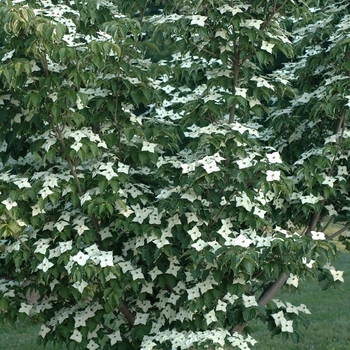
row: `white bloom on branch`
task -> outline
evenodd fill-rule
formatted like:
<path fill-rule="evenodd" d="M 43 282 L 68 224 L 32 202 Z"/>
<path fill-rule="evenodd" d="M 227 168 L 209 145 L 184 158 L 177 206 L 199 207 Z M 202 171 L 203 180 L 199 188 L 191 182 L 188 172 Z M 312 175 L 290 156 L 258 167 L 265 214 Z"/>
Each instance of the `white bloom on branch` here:
<path fill-rule="evenodd" d="M 275 45 L 276 44 L 265 42 L 267 41 L 263 41 L 261 47 L 261 49 L 268 52 L 272 54 L 272 50 Z"/>
<path fill-rule="evenodd" d="M 117 330 L 117 331 L 107 336 L 110 340 L 111 345 L 117 344 L 115 343 L 122 340 L 122 338 L 119 330 Z"/>
<path fill-rule="evenodd" d="M 282 160 L 280 155 L 279 152 L 274 152 L 270 154 L 266 154 L 266 158 L 267 157 L 269 162 L 272 163 L 282 163 Z"/>
<path fill-rule="evenodd" d="M 17 180 L 12 183 L 16 184 L 19 188 L 29 188 L 31 187 L 30 183 L 29 183 L 27 178 L 24 178 Z"/>
<path fill-rule="evenodd" d="M 36 267 L 44 272 L 47 272 L 49 268 L 51 268 L 54 264 L 52 263 L 45 257 L 41 263 Z"/>
<path fill-rule="evenodd" d="M 191 16 L 187 17 L 191 19 L 190 25 L 196 25 L 204 27 L 205 26 L 205 22 L 208 17 L 199 15 L 193 15 Z"/>
<path fill-rule="evenodd" d="M 75 340 L 76 342 L 80 343 L 82 340 L 82 335 L 76 328 L 73 333 L 70 337 L 69 339 Z"/>
<path fill-rule="evenodd" d="M 88 284 L 86 281 L 78 281 L 76 282 L 72 285 L 72 286 L 77 289 L 80 293 L 82 293 L 86 286 L 87 288 Z"/>
<path fill-rule="evenodd" d="M 135 317 L 134 325 L 136 325 L 141 324 L 146 325 L 147 321 L 149 317 L 149 314 L 143 313 L 137 313 Z"/>
<path fill-rule="evenodd" d="M 251 80 L 256 82 L 257 83 L 257 87 L 265 87 L 273 91 L 275 90 L 274 86 L 269 83 L 268 82 L 268 81 L 261 77 L 257 77 L 255 76 L 251 78 Z"/>
<path fill-rule="evenodd" d="M 238 163 L 239 169 L 242 169 L 247 168 L 253 166 L 252 159 L 248 157 L 246 158 L 245 158 L 241 160 L 236 161 L 237 165 Z"/>
<path fill-rule="evenodd" d="M 247 20 L 242 23 L 241 22 L 241 27 L 243 27 L 252 28 L 252 27 L 257 29 L 258 30 L 259 30 L 261 25 L 263 22 L 262 20 L 258 20 L 250 19 L 252 20 Z"/>
<path fill-rule="evenodd" d="M 263 219 L 265 215 L 266 211 L 258 208 L 259 207 L 255 207 L 254 210 L 253 214 L 258 216 Z"/>
<path fill-rule="evenodd" d="M 194 226 L 190 231 L 189 229 L 188 233 L 191 237 L 191 238 L 194 242 L 197 238 L 201 237 L 201 233 L 197 226 Z"/>
<path fill-rule="evenodd" d="M 54 193 L 53 192 L 49 187 L 45 187 L 38 192 L 41 196 L 43 200 L 44 199 L 48 196 Z"/>
<path fill-rule="evenodd" d="M 326 175 L 327 174 L 323 174 L 324 179 L 325 180 L 321 183 L 327 185 L 333 188 L 333 185 L 336 180 L 336 179 Z"/>
<path fill-rule="evenodd" d="M 296 308 L 301 312 L 308 314 L 312 314 L 311 313 L 308 309 L 305 304 L 302 304 Z"/>
<path fill-rule="evenodd" d="M 211 310 L 210 312 L 204 315 L 206 320 L 207 325 L 209 325 L 209 324 L 217 322 L 218 319 L 217 318 L 214 310 Z"/>
<path fill-rule="evenodd" d="M 322 232 L 311 231 L 311 235 L 313 240 L 325 240 L 326 238 L 324 233 Z"/>
<path fill-rule="evenodd" d="M 274 171 L 268 170 L 266 172 L 266 181 L 279 181 L 280 179 L 280 173 L 282 172 L 278 171 Z"/>
<path fill-rule="evenodd" d="M 233 16 L 238 13 L 240 13 L 243 11 L 238 7 L 232 7 L 227 4 L 226 4 L 222 6 L 217 9 L 219 10 L 221 14 L 228 12 L 231 12 L 232 16 Z"/>
<path fill-rule="evenodd" d="M 246 97 L 246 94 L 248 90 L 247 88 L 240 88 L 236 87 L 235 90 L 235 96 L 240 96 L 246 99 L 247 95 Z"/>
<path fill-rule="evenodd" d="M 286 284 L 293 285 L 297 288 L 298 287 L 298 283 L 299 279 L 297 275 L 291 274 L 290 275 L 288 279 L 287 278 Z"/>
<path fill-rule="evenodd" d="M 301 196 L 299 197 L 301 201 L 302 204 L 306 204 L 307 203 L 311 204 L 315 204 L 320 201 L 323 200 L 323 197 L 319 195 L 317 197 L 312 194 L 311 194 L 307 196 Z"/>
<path fill-rule="evenodd" d="M 84 266 L 89 258 L 89 255 L 85 254 L 84 253 L 80 251 L 81 252 L 79 252 L 74 256 L 72 258 L 73 261 L 77 262 L 80 266 Z"/>
<path fill-rule="evenodd" d="M 14 207 L 18 206 L 17 202 L 12 200 L 11 198 L 7 198 L 7 199 L 2 201 L 1 203 L 5 205 L 7 210 L 10 210 Z"/>
<path fill-rule="evenodd" d="M 198 251 L 199 251 L 203 250 L 207 245 L 208 247 L 208 243 L 207 243 L 201 239 L 200 239 L 195 243 L 194 243 L 190 245 Z"/>
<path fill-rule="evenodd" d="M 29 316 L 31 314 L 33 307 L 33 305 L 24 303 L 21 303 L 21 307 L 18 311 L 18 312 L 27 314 Z"/>
<path fill-rule="evenodd" d="M 43 324 L 41 327 L 39 334 L 42 338 L 45 338 L 46 334 L 50 332 L 51 330 L 51 329 Z"/>
<path fill-rule="evenodd" d="M 151 153 L 154 153 L 155 152 L 155 148 L 157 145 L 158 144 L 147 142 L 149 141 L 143 141 L 143 145 L 142 146 L 141 151 L 147 151 Z"/>
<path fill-rule="evenodd" d="M 96 343 L 91 339 L 90 340 L 86 347 L 87 347 L 88 350 L 95 350 L 101 348 L 99 347 L 101 346 Z"/>
<path fill-rule="evenodd" d="M 241 234 L 233 240 L 233 245 L 238 246 L 245 247 L 243 248 L 248 248 L 253 242 L 253 240 L 249 239 L 249 238 L 242 234 Z M 226 246 L 226 243 L 225 244 Z"/>
<path fill-rule="evenodd" d="M 340 280 L 338 281 L 344 282 L 344 278 L 342 277 L 343 275 L 343 271 L 339 271 L 333 270 L 331 268 L 330 273 L 331 273 L 334 280 L 335 281 Z"/>
<path fill-rule="evenodd" d="M 283 319 L 285 320 L 281 320 L 281 328 L 282 332 L 286 332 L 293 333 L 293 320 L 289 320 Z"/>
<path fill-rule="evenodd" d="M 292 303 L 286 302 L 287 309 L 286 307 L 287 314 L 288 313 L 292 313 L 299 314 L 299 312 L 298 308 L 291 304 Z"/>
<path fill-rule="evenodd" d="M 59 242 L 59 245 L 61 253 L 63 253 L 72 249 L 72 245 L 73 241 L 68 241 L 64 242 Z"/>
<path fill-rule="evenodd" d="M 258 306 L 255 296 L 248 296 L 244 294 L 242 296 L 243 299 L 243 303 L 246 308 L 248 308 L 252 306 Z"/>
<path fill-rule="evenodd" d="M 277 313 L 271 315 L 274 319 L 276 326 L 282 325 L 281 324 L 283 319 L 284 321 L 285 319 L 284 314 L 282 310 Z"/>

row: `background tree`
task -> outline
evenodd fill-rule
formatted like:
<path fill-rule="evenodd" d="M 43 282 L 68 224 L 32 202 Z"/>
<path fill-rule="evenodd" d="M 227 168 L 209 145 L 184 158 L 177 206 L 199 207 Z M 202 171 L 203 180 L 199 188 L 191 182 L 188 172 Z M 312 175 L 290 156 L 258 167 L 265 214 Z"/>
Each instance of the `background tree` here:
<path fill-rule="evenodd" d="M 278 52 L 290 57 L 293 53 L 290 33 L 286 32 L 285 16 L 310 14 L 304 5 L 276 1 L 228 2 L 216 0 L 208 2 L 181 1 L 163 8 L 160 14 L 153 14 L 158 2 L 136 1 L 133 6 L 126 2 L 90 1 L 85 3 L 58 1 L 29 1 L 3 2 L 0 7 L 1 36 L 3 44 L 1 51 L 1 152 L 3 161 L 0 179 L 2 269 L 10 277 L 1 281 L 0 307 L 6 320 L 28 317 L 42 324 L 40 335 L 43 342 L 54 341 L 71 349 L 90 349 L 107 348 L 133 349 L 249 347 L 255 341 L 247 334 L 249 322 L 258 317 L 267 323 L 271 331 L 298 339 L 300 325 L 307 323 L 305 305 L 293 306 L 271 299 L 287 280 L 288 289 L 298 288 L 298 278 L 323 276 L 336 285 L 340 283 L 341 273 L 329 265 L 337 250 L 320 232 L 310 230 L 311 235 L 303 236 L 286 229 L 285 222 L 298 216 L 305 208 L 291 201 L 285 211 L 283 202 L 300 194 L 293 178 L 295 168 L 289 166 L 293 155 L 287 154 L 285 163 L 273 146 L 281 144 L 273 128 L 260 122 L 269 115 L 271 102 L 288 104 L 286 97 L 293 92 L 287 80 L 279 74 L 266 74 Z M 157 46 L 160 37 L 172 44 L 170 60 L 152 62 L 151 50 Z M 36 304 L 29 304 L 26 294 L 34 289 L 40 296 Z M 315 213 L 318 209 L 315 202 L 310 206 Z"/>

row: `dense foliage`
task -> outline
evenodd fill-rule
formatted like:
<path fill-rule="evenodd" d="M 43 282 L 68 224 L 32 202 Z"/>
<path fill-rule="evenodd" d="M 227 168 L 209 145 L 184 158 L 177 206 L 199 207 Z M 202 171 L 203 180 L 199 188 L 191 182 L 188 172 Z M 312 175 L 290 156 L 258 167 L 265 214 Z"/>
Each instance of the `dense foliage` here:
<path fill-rule="evenodd" d="M 293 1 L 177 1 L 175 5 L 168 2 L 97 0 L 81 1 L 19 0 L 0 3 L 0 43 L 0 154 L 2 158 L 0 180 L 0 244 L 1 254 L 0 309 L 4 318 L 10 322 L 26 317 L 41 323 L 41 342 L 53 341 L 70 349 L 215 349 L 230 348 L 249 349 L 255 342 L 249 334 L 249 321 L 259 317 L 272 333 L 299 340 L 301 325 L 308 325 L 306 305 L 295 306 L 273 299 L 279 288 L 297 291 L 299 279 L 318 278 L 324 288 L 342 283 L 342 273 L 330 265 L 337 251 L 330 239 L 322 231 L 323 217 L 342 222 L 348 220 L 349 132 L 347 128 L 350 95 L 347 84 L 349 16 L 346 2 L 319 3 L 314 9 Z M 38 301 L 29 300 L 32 292 L 39 296 Z"/>

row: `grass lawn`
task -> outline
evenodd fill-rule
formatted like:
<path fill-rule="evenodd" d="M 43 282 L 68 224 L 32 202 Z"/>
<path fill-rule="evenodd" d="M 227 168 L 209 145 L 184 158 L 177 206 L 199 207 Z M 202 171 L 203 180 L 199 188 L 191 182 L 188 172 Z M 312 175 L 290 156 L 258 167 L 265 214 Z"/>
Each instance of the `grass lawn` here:
<path fill-rule="evenodd" d="M 278 295 L 278 299 L 290 301 L 294 305 L 306 304 L 312 314 L 307 316 L 311 322 L 310 326 L 306 330 L 300 329 L 305 336 L 298 344 L 294 344 L 291 340 L 283 341 L 281 336 L 276 336 L 271 339 L 268 331 L 261 324 L 257 323 L 251 326 L 258 331 L 252 335 L 258 342 L 253 349 L 256 350 L 278 350 L 282 349 L 291 350 L 350 350 L 350 303 L 348 298 L 350 297 L 350 253 L 344 252 L 338 258 L 334 266 L 338 269 L 344 271 L 344 282 L 342 290 L 334 289 L 329 289 L 325 291 L 321 291 L 317 284 L 305 285 L 301 285 L 301 294 L 291 296 L 282 294 Z"/>
<path fill-rule="evenodd" d="M 249 325 L 257 331 L 252 335 L 258 342 L 251 350 L 278 350 L 282 349 L 289 350 L 350 350 L 350 304 L 349 300 L 350 292 L 350 253 L 344 252 L 339 257 L 334 266 L 338 269 L 344 271 L 344 275 L 345 282 L 342 290 L 332 289 L 321 292 L 317 284 L 305 285 L 301 285 L 301 294 L 291 296 L 280 294 L 278 298 L 287 300 L 296 305 L 303 303 L 307 305 L 313 315 L 308 315 L 311 322 L 310 327 L 303 331 L 304 337 L 298 344 L 294 344 L 292 340 L 284 341 L 279 335 L 271 339 L 269 332 L 259 322 Z M 0 325 L 0 349 L 9 350 L 43 350 L 44 348 L 37 345 L 36 340 L 39 327 L 25 322 L 14 327 Z M 60 349 L 50 346 L 45 350 L 58 350 Z"/>

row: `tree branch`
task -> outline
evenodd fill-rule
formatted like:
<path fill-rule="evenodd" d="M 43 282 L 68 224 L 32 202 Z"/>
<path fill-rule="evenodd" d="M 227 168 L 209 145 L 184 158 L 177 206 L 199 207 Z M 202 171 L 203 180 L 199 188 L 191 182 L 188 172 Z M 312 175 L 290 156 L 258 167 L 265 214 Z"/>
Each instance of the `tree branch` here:
<path fill-rule="evenodd" d="M 331 240 L 347 230 L 350 229 L 350 223 L 348 224 L 341 229 L 337 231 L 331 235 L 326 235 L 326 239 L 329 240 Z"/>

